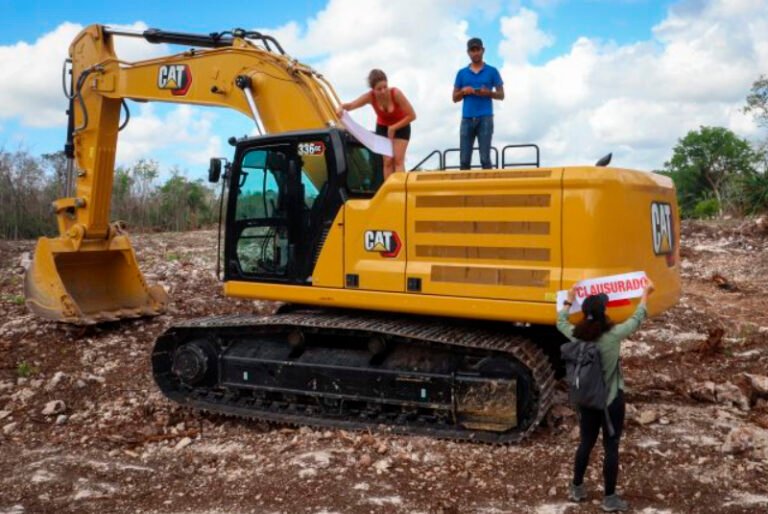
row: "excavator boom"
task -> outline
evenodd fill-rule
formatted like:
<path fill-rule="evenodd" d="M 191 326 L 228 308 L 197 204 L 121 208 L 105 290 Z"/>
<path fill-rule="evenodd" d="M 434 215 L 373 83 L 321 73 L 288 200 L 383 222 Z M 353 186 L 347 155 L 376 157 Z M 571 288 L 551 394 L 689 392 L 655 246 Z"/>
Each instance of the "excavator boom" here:
<path fill-rule="evenodd" d="M 168 297 L 161 287 L 148 285 L 140 271 L 128 237 L 109 220 L 113 177 L 121 111 L 126 99 L 227 107 L 253 118 L 259 129 L 271 133 L 328 127 L 339 122 L 335 113 L 338 100 L 331 86 L 312 69 L 288 57 L 274 38 L 254 32 L 236 30 L 230 33 L 203 35 L 169 32 L 153 29 L 141 32 L 114 30 L 96 24 L 83 29 L 69 48 L 71 67 L 69 125 L 66 153 L 70 161 L 67 194 L 53 203 L 60 236 L 39 239 L 31 265 L 25 276 L 25 295 L 29 309 L 44 318 L 79 324 L 87 324 L 123 318 L 157 314 L 164 309 Z M 151 43 L 167 43 L 198 47 L 178 54 L 132 63 L 121 61 L 114 52 L 114 36 L 140 37 Z"/>

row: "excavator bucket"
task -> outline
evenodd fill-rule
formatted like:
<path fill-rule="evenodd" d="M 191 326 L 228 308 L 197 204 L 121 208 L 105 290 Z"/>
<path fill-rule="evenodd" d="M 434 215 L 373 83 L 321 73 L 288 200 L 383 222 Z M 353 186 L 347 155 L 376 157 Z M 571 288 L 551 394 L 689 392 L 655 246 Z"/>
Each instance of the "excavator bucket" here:
<path fill-rule="evenodd" d="M 123 235 L 118 235 L 108 240 L 86 241 L 77 249 L 71 240 L 39 238 L 32 262 L 26 271 L 24 287 L 27 307 L 38 316 L 53 320 L 81 325 L 86 325 L 126 318 L 157 315 L 163 311 L 169 298 L 161 286 L 148 286 L 138 266 L 133 250 L 127 237 Z"/>

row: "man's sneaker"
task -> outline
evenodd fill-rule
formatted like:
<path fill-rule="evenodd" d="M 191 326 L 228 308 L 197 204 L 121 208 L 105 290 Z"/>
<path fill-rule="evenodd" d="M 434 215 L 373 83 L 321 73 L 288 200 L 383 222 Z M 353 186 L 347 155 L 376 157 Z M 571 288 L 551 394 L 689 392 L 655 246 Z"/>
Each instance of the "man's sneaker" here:
<path fill-rule="evenodd" d="M 584 483 L 580 484 L 581 485 L 576 485 L 571 482 L 570 485 L 569 495 L 569 499 L 574 502 L 579 502 L 583 500 L 587 497 Z"/>
<path fill-rule="evenodd" d="M 602 511 L 609 512 L 628 511 L 628 503 L 619 497 L 617 493 L 609 496 L 605 496 L 602 503 Z"/>

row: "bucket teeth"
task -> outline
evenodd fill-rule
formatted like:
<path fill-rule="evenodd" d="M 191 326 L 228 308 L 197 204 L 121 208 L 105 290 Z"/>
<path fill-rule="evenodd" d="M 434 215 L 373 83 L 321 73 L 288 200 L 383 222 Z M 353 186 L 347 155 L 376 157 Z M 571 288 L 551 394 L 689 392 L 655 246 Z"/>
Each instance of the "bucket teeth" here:
<path fill-rule="evenodd" d="M 157 285 L 147 286 L 127 236 L 121 235 L 105 241 L 92 241 L 76 249 L 65 239 L 39 238 L 33 259 L 25 273 L 25 288 L 26 304 L 30 311 L 43 318 L 79 325 L 89 325 L 123 319 L 157 315 L 163 312 L 169 298 L 163 288 Z"/>

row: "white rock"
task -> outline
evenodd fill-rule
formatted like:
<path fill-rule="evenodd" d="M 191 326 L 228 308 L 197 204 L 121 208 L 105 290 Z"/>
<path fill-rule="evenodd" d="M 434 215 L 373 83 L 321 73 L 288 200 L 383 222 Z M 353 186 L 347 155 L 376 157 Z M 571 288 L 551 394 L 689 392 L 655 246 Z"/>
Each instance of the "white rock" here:
<path fill-rule="evenodd" d="M 732 429 L 729 433 L 724 443 L 721 448 L 721 451 L 725 453 L 740 453 L 748 450 L 754 447 L 758 438 L 757 431 L 747 426 L 743 426 Z"/>
<path fill-rule="evenodd" d="M 0 410 L 0 420 L 1 420 L 7 417 L 11 414 L 11 411 L 4 410 Z"/>
<path fill-rule="evenodd" d="M 716 385 L 716 396 L 718 403 L 731 404 L 737 406 L 740 410 L 748 411 L 750 407 L 748 398 L 738 386 L 730 382 Z"/>
<path fill-rule="evenodd" d="M 18 424 L 17 422 L 12 422 L 3 426 L 3 433 L 7 435 L 8 434 L 12 433 L 16 428 Z"/>
<path fill-rule="evenodd" d="M 51 379 L 46 387 L 47 390 L 52 390 L 56 388 L 66 376 L 66 374 L 58 370 Z"/>
<path fill-rule="evenodd" d="M 377 461 L 373 464 L 373 468 L 375 469 L 377 474 L 381 474 L 387 472 L 390 467 L 392 463 L 391 458 L 384 458 L 386 459 L 381 459 Z"/>
<path fill-rule="evenodd" d="M 62 425 L 66 423 L 68 419 L 68 417 L 67 416 L 62 414 L 58 416 L 55 422 L 56 425 Z"/>
<path fill-rule="evenodd" d="M 748 380 L 751 386 L 755 393 L 759 395 L 768 395 L 768 376 L 750 374 L 746 373 L 744 375 Z"/>
<path fill-rule="evenodd" d="M 192 444 L 192 439 L 188 437 L 185 437 L 179 441 L 176 445 L 174 450 L 180 450 Z"/>
<path fill-rule="evenodd" d="M 659 413 L 653 410 L 643 410 L 637 417 L 637 421 L 642 425 L 647 425 L 652 423 L 656 421 L 659 417 Z"/>
<path fill-rule="evenodd" d="M 300 478 L 304 479 L 314 477 L 318 475 L 317 469 L 313 468 L 307 468 L 305 469 L 301 469 L 298 474 Z"/>
<path fill-rule="evenodd" d="M 60 400 L 55 400 L 47 403 L 41 414 L 48 416 L 59 414 L 66 410 L 66 406 L 64 402 Z"/>
<path fill-rule="evenodd" d="M 700 401 L 716 403 L 717 399 L 716 397 L 715 382 L 710 381 L 694 384 L 689 393 L 692 398 Z"/>
<path fill-rule="evenodd" d="M 20 257 L 19 260 L 19 266 L 26 270 L 28 269 L 32 261 L 31 257 L 30 256 L 30 252 L 23 252 Z"/>

